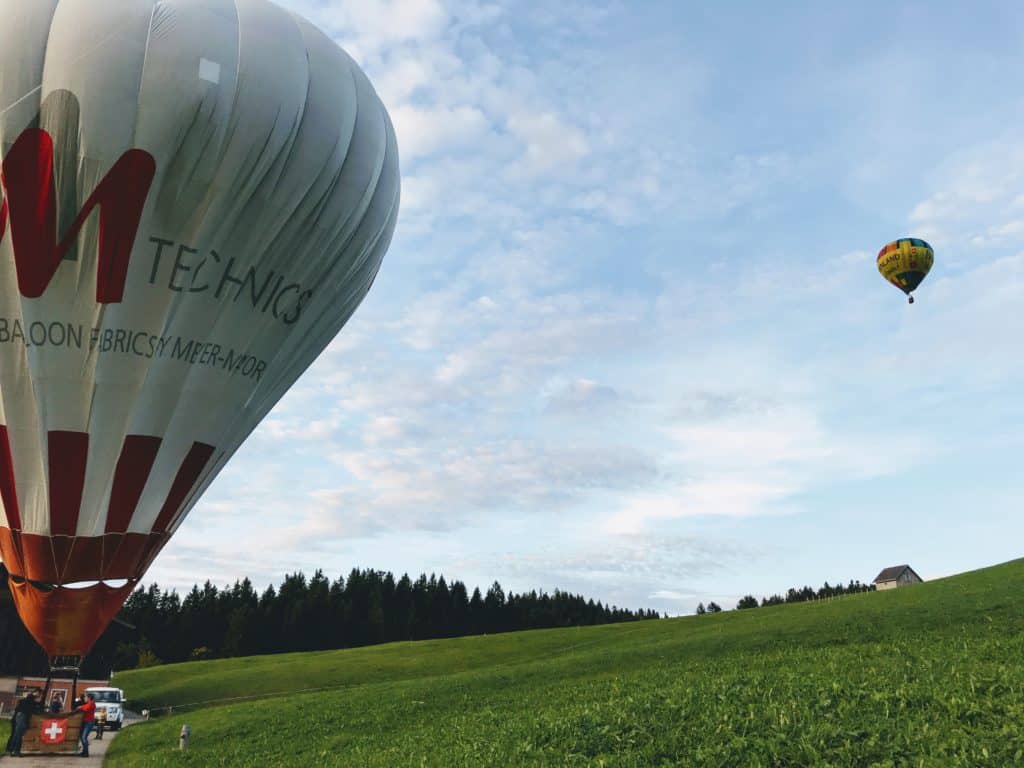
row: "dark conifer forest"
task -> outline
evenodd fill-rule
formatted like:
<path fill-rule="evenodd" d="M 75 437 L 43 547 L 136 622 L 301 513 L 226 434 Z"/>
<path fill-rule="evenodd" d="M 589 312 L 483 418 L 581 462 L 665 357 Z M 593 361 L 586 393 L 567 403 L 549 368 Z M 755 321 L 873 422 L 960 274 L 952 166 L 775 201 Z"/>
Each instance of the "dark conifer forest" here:
<path fill-rule="evenodd" d="M 346 648 L 396 641 L 440 638 L 531 629 L 592 625 L 659 618 L 657 611 L 622 609 L 557 590 L 553 592 L 506 593 L 496 581 L 484 594 L 477 588 L 470 593 L 464 583 L 426 574 L 414 580 L 375 570 L 353 569 L 348 576 L 331 581 L 319 570 L 308 578 L 300 572 L 287 576 L 281 584 L 258 593 L 247 578 L 221 590 L 208 581 L 202 586 L 195 586 L 184 596 L 153 583 L 132 593 L 119 618 L 136 628 L 136 638 L 116 644 L 114 669 L 123 669 L 160 663 L 261 654 Z"/>

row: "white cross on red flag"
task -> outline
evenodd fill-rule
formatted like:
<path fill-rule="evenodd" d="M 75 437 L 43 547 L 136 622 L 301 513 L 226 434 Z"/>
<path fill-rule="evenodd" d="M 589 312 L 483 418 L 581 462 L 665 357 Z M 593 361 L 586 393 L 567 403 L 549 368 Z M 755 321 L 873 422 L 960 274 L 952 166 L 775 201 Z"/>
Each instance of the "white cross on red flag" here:
<path fill-rule="evenodd" d="M 67 719 L 48 719 L 42 721 L 42 725 L 40 729 L 40 739 L 43 743 L 50 744 L 59 744 L 64 742 L 67 730 Z"/>

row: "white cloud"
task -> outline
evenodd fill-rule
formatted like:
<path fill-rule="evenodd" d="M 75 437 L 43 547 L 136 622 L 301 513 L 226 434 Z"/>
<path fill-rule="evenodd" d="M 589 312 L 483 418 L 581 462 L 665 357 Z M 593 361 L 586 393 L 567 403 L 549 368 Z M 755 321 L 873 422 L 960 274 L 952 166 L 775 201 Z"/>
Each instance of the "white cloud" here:
<path fill-rule="evenodd" d="M 841 434 L 826 429 L 808 404 L 771 404 L 756 397 L 727 393 L 717 397 L 702 393 L 684 423 L 667 425 L 662 431 L 669 439 L 669 448 L 661 455 L 667 481 L 663 488 L 646 490 L 623 499 L 619 509 L 605 521 L 605 529 L 613 533 L 640 533 L 659 521 L 706 516 L 742 517 L 790 513 L 799 507 L 799 495 L 834 483 L 904 472 L 930 456 L 933 450 L 916 437 L 861 434 L 848 429 Z"/>
<path fill-rule="evenodd" d="M 795 492 L 795 488 L 788 485 L 772 485 L 747 481 L 731 476 L 720 478 L 711 478 L 702 482 L 688 483 L 676 489 L 669 495 L 650 494 L 637 496 L 626 501 L 620 510 L 606 522 L 605 529 L 610 533 L 622 534 L 627 533 L 634 534 L 644 532 L 651 521 L 668 520 L 689 516 L 710 515 L 741 517 L 765 513 L 769 505 L 783 500 Z"/>
<path fill-rule="evenodd" d="M 465 430 L 454 439 L 376 452 L 367 444 L 359 451 L 337 452 L 331 458 L 359 483 L 310 492 L 311 504 L 305 523 L 295 530 L 299 539 L 320 541 L 380 534 L 385 531 L 416 530 L 446 531 L 485 522 L 492 513 L 553 516 L 597 492 L 618 491 L 649 482 L 658 472 L 652 459 L 632 449 L 585 445 L 550 447 L 516 441 L 477 444 Z"/>
<path fill-rule="evenodd" d="M 467 105 L 422 107 L 404 104 L 393 108 L 391 112 L 403 160 L 412 161 L 435 152 L 442 148 L 463 147 L 488 131 L 489 125 L 487 118 L 479 109 Z"/>
<path fill-rule="evenodd" d="M 437 372 L 438 381 L 449 384 L 472 375 L 489 380 L 500 387 L 510 386 L 524 388 L 525 380 L 532 372 L 565 363 L 581 355 L 598 350 L 608 351 L 626 346 L 635 340 L 641 324 L 640 313 L 623 301 L 617 306 L 609 304 L 605 296 L 580 296 L 564 293 L 548 297 L 518 302 L 516 318 L 505 317 L 503 322 L 488 329 L 481 337 L 448 354 Z"/>
<path fill-rule="evenodd" d="M 623 533 L 619 534 L 581 535 L 576 542 L 558 547 L 534 543 L 513 551 L 497 549 L 486 553 L 486 561 L 468 557 L 456 563 L 460 569 L 475 570 L 484 566 L 504 583 L 520 584 L 523 589 L 554 583 L 564 590 L 599 596 L 606 603 L 665 610 L 673 614 L 692 613 L 698 602 L 714 599 L 729 603 L 730 597 L 723 598 L 718 591 L 709 597 L 706 586 L 741 562 L 754 563 L 763 556 L 763 552 L 716 539 L 688 535 Z"/>
<path fill-rule="evenodd" d="M 384 444 L 401 445 L 417 440 L 421 440 L 429 436 L 429 432 L 421 426 L 409 419 L 395 416 L 378 416 L 370 419 L 363 431 L 363 442 L 369 446 L 376 446 Z"/>
<path fill-rule="evenodd" d="M 414 40 L 434 37 L 441 33 L 450 21 L 450 14 L 439 0 L 367 0 L 357 3 L 339 3 L 320 0 L 290 0 L 289 5 L 302 15 L 313 20 L 330 33 L 338 35 L 345 48 L 359 60 L 373 56 L 388 47 Z"/>
<path fill-rule="evenodd" d="M 1024 144 L 1015 138 L 990 141 L 959 152 L 946 159 L 933 174 L 930 182 L 931 194 L 912 208 L 909 218 L 921 235 L 937 246 L 948 246 L 947 257 L 965 247 L 973 250 L 995 246 L 1024 245 L 1024 221 L 1020 218 L 1019 191 L 1024 180 Z"/>
<path fill-rule="evenodd" d="M 579 379 L 567 382 L 563 380 L 557 379 L 548 384 L 542 394 L 548 410 L 552 412 L 579 412 L 592 413 L 620 402 L 622 397 L 614 388 L 589 379 Z"/>
<path fill-rule="evenodd" d="M 525 156 L 522 171 L 530 176 L 562 169 L 572 170 L 576 163 L 586 156 L 590 151 L 589 144 L 583 132 L 568 124 L 556 115 L 550 112 L 539 114 L 525 112 L 511 115 L 508 122 L 508 130 L 525 145 Z"/>

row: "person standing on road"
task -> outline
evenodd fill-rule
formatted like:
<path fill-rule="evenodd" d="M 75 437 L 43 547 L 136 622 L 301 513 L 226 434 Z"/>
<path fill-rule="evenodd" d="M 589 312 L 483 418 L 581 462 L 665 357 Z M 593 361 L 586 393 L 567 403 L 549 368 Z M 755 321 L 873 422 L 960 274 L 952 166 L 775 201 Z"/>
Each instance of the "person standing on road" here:
<path fill-rule="evenodd" d="M 30 690 L 17 704 L 15 710 L 14 730 L 9 745 L 9 753 L 13 756 L 20 757 L 23 737 L 30 724 L 31 718 L 36 709 L 36 690 Z"/>
<path fill-rule="evenodd" d="M 89 748 L 88 738 L 95 725 L 95 715 L 96 707 L 93 693 L 87 693 L 85 702 L 78 708 L 83 714 L 83 720 L 80 739 L 81 740 L 82 750 L 79 754 L 83 757 L 89 757 L 88 747 Z"/>

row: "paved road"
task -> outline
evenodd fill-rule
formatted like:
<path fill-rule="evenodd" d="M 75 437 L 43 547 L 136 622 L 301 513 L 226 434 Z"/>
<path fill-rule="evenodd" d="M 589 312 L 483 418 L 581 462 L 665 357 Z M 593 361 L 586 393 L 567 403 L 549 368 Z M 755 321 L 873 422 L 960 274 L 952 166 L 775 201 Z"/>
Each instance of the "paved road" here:
<path fill-rule="evenodd" d="M 61 768 L 75 766 L 101 765 L 110 743 L 120 731 L 105 731 L 102 740 L 90 739 L 90 753 L 88 759 L 73 755 L 33 755 L 20 758 L 13 758 L 5 754 L 3 756 L 3 761 L 12 768 L 16 767 L 21 768 Z M 131 725 L 139 720 L 135 718 L 126 719 L 125 726 Z"/>

